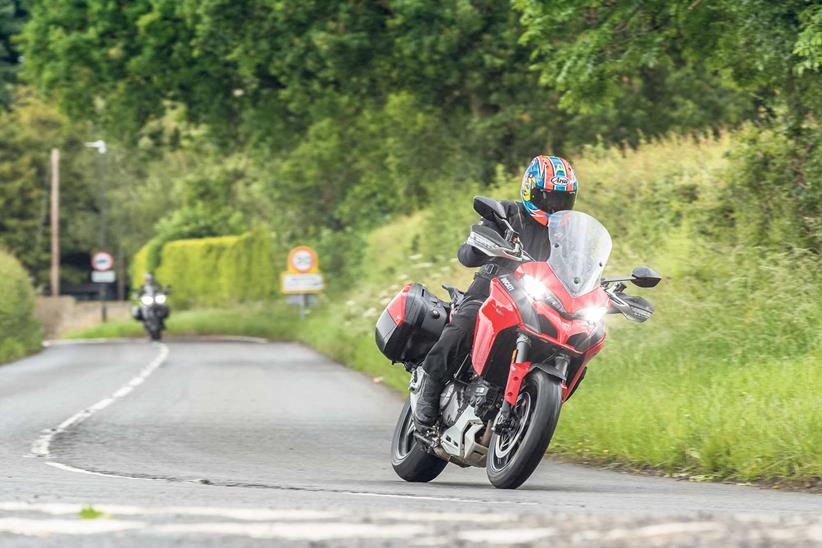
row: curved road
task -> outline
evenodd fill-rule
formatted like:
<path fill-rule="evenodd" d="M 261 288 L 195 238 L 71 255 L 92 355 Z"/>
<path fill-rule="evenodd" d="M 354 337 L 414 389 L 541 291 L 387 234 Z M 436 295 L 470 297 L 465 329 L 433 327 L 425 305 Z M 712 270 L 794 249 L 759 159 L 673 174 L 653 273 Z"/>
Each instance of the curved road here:
<path fill-rule="evenodd" d="M 162 345 L 139 342 L 56 344 L 33 357 L 0 367 L 0 467 L 0 544 L 28 546 L 47 540 L 58 546 L 95 546 L 266 545 L 273 541 L 295 543 L 431 545 L 540 543 L 563 546 L 644 545 L 822 545 L 822 496 L 727 485 L 694 483 L 608 472 L 546 460 L 526 485 L 518 491 L 497 491 L 488 484 L 483 470 L 452 467 L 431 484 L 406 484 L 393 475 L 388 456 L 391 431 L 403 400 L 394 392 L 299 345 L 225 341 L 221 342 L 174 342 Z M 85 504 L 105 514 L 97 519 L 80 519 L 77 514 Z"/>

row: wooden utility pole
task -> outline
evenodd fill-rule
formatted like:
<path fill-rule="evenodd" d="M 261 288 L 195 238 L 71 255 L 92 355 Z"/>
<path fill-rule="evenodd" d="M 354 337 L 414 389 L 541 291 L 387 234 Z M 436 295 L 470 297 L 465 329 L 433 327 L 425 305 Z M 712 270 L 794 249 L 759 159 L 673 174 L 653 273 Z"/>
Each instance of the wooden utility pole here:
<path fill-rule="evenodd" d="M 60 251 L 59 238 L 60 234 L 59 225 L 59 149 L 53 148 L 51 151 L 51 216 L 50 220 L 51 224 L 51 292 L 52 296 L 59 296 L 60 292 Z"/>

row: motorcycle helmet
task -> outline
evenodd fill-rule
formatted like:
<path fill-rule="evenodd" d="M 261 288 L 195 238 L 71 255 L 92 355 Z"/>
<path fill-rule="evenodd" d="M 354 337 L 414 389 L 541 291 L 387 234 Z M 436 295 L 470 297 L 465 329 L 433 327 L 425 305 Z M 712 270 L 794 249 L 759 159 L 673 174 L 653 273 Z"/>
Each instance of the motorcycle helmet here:
<path fill-rule="evenodd" d="M 577 179 L 573 168 L 569 162 L 561 157 L 540 155 L 533 159 L 523 175 L 520 193 L 522 204 L 534 220 L 543 225 L 547 225 L 550 215 L 557 211 L 569 210 L 573 208 L 577 190 Z"/>

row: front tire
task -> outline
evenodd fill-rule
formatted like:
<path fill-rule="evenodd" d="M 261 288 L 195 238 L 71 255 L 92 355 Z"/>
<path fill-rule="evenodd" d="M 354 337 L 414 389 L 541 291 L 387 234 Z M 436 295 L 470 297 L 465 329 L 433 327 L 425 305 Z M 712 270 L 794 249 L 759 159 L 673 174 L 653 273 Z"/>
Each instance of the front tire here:
<path fill-rule="evenodd" d="M 151 341 L 160 341 L 162 336 L 162 330 L 159 324 L 153 323 L 146 323 L 145 328 L 148 334 Z"/>
<path fill-rule="evenodd" d="M 415 430 L 410 403 L 408 398 L 400 414 L 392 440 L 392 467 L 399 477 L 409 482 L 427 482 L 433 480 L 441 473 L 448 463 L 441 459 L 426 452 L 414 435 Z"/>
<path fill-rule="evenodd" d="M 553 435 L 559 418 L 562 392 L 560 382 L 539 369 L 535 369 L 524 380 L 517 402 L 512 411 L 518 420 L 516 426 L 502 436 L 495 432 L 491 438 L 487 463 L 487 474 L 490 481 L 497 488 L 514 489 L 523 484 L 530 476 L 543 458 Z"/>

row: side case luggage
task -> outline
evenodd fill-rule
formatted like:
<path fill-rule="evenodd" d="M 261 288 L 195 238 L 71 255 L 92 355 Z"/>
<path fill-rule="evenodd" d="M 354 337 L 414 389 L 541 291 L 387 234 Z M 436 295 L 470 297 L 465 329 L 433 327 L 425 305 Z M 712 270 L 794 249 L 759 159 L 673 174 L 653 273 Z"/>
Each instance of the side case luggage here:
<path fill-rule="evenodd" d="M 409 362 L 416 363 L 422 360 L 440 336 L 448 320 L 449 310 L 448 304 L 433 295 L 421 284 L 409 283 L 391 301 L 381 315 L 377 323 L 375 333 L 376 343 L 381 352 L 393 362 Z"/>

